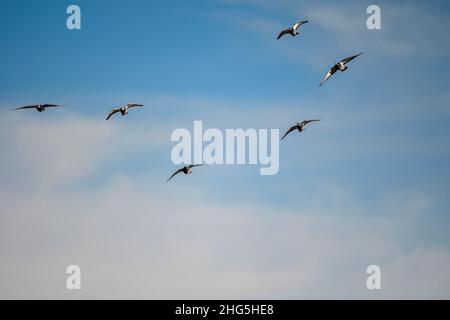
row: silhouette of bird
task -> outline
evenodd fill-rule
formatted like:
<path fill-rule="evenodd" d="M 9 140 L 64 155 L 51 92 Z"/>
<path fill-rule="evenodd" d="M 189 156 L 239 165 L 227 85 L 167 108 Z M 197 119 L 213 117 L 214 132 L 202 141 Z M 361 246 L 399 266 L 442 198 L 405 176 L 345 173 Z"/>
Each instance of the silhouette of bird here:
<path fill-rule="evenodd" d="M 120 108 L 116 108 L 111 111 L 108 115 L 106 119 L 107 120 L 108 120 L 116 113 L 120 112 L 122 116 L 126 116 L 128 114 L 128 110 L 129 108 L 138 107 L 142 107 L 145 105 L 139 104 L 128 104 Z"/>
<path fill-rule="evenodd" d="M 29 105 L 21 107 L 12 110 L 34 109 L 35 109 L 39 112 L 43 112 L 47 108 L 63 107 L 62 105 L 50 104 L 40 104 L 36 105 Z"/>
<path fill-rule="evenodd" d="M 321 86 L 333 75 L 339 70 L 342 72 L 346 71 L 349 68 L 345 65 L 351 61 L 359 56 L 363 54 L 363 52 L 362 52 L 358 54 L 344 59 L 339 62 L 335 63 L 335 64 L 327 73 L 322 81 L 319 86 Z"/>
<path fill-rule="evenodd" d="M 290 133 L 295 130 L 299 130 L 297 131 L 302 132 L 305 130 L 305 126 L 310 123 L 313 122 L 317 122 L 321 121 L 320 119 L 317 119 L 313 120 L 306 120 L 300 123 L 298 123 L 290 128 L 288 130 L 281 139 L 282 140 Z"/>
<path fill-rule="evenodd" d="M 304 20 L 296 23 L 291 27 L 280 32 L 280 33 L 277 38 L 277 40 L 284 36 L 284 35 L 289 34 L 293 36 L 294 37 L 300 34 L 297 30 L 300 26 L 304 24 L 309 22 L 308 20 Z"/>
<path fill-rule="evenodd" d="M 166 182 L 168 182 L 175 176 L 180 173 L 183 173 L 187 175 L 192 173 L 192 168 L 200 166 L 204 166 L 201 164 L 197 165 L 192 165 L 186 166 L 174 172 L 171 176 Z"/>

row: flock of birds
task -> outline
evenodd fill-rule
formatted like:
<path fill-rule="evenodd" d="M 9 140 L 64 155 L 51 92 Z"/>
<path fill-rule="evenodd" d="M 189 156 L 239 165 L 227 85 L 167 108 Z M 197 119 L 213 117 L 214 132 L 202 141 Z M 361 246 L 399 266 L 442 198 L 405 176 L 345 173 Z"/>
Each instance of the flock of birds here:
<path fill-rule="evenodd" d="M 321 86 L 338 71 L 345 72 L 348 68 L 347 64 L 356 58 L 363 54 L 363 52 L 346 58 L 334 64 L 327 73 L 319 85 Z M 278 36 L 277 41 L 286 35 L 290 35 L 293 37 L 300 35 L 299 28 L 310 21 L 306 20 L 303 20 L 296 23 L 290 27 L 281 31 Z M 129 108 L 142 107 L 145 105 L 141 104 L 130 103 L 126 105 L 118 108 L 111 109 L 105 120 L 109 120 L 114 115 L 119 112 L 123 116 L 128 115 Z M 280 140 L 284 140 L 292 131 L 298 130 L 301 134 L 305 129 L 305 126 L 313 122 L 318 122 L 322 120 L 318 119 L 315 119 L 313 120 L 306 120 L 296 124 L 287 130 L 287 131 Z M 36 105 L 28 105 L 14 109 L 14 110 L 35 109 L 39 112 L 42 112 L 49 108 L 65 107 L 63 105 L 49 104 L 38 104 Z M 192 168 L 202 166 L 202 164 L 194 164 L 192 165 L 184 166 L 173 173 L 167 181 L 168 182 L 175 176 L 181 173 L 183 173 L 187 175 L 192 173 Z"/>

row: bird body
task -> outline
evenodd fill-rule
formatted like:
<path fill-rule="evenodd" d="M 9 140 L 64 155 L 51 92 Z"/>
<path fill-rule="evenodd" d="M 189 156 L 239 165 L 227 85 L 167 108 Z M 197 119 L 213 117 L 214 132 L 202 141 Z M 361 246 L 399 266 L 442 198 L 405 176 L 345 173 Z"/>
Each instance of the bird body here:
<path fill-rule="evenodd" d="M 347 64 L 354 59 L 363 54 L 363 52 L 362 52 L 358 54 L 344 59 L 340 61 L 335 63 L 325 76 L 319 86 L 322 86 L 329 78 L 335 74 L 338 70 L 342 72 L 346 71 L 348 68 Z"/>
<path fill-rule="evenodd" d="M 314 120 L 306 120 L 300 123 L 297 123 L 293 126 L 287 130 L 287 131 L 281 139 L 282 140 L 290 133 L 296 130 L 298 130 L 300 133 L 304 131 L 306 125 L 312 122 L 317 122 L 321 121 L 320 119 L 316 119 Z"/>
<path fill-rule="evenodd" d="M 297 31 L 300 26 L 306 23 L 308 23 L 308 20 L 304 20 L 296 23 L 291 27 L 283 30 L 281 31 L 277 38 L 277 40 L 284 36 L 284 35 L 289 34 L 294 37 L 300 34 L 298 31 Z"/>
<path fill-rule="evenodd" d="M 305 125 L 302 123 L 297 123 L 297 125 L 296 125 L 299 132 L 303 132 L 305 129 Z"/>
<path fill-rule="evenodd" d="M 142 107 L 145 105 L 139 104 L 128 104 L 122 107 L 113 109 L 108 115 L 106 119 L 107 120 L 108 120 L 116 113 L 120 112 L 122 116 L 124 116 L 128 115 L 128 110 L 129 108 L 138 107 Z"/>
<path fill-rule="evenodd" d="M 185 166 L 183 169 L 183 173 L 186 174 L 191 174 L 192 172 L 191 168 Z"/>

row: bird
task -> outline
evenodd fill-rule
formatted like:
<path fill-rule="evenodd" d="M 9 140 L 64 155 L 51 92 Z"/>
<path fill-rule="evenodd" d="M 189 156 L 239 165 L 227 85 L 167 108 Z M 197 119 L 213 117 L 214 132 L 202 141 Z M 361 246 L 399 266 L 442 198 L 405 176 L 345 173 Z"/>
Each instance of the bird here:
<path fill-rule="evenodd" d="M 40 104 L 36 105 L 29 105 L 13 109 L 14 110 L 32 109 L 36 109 L 38 112 L 42 112 L 45 111 L 46 108 L 60 107 L 64 107 L 62 105 L 50 104 Z"/>
<path fill-rule="evenodd" d="M 346 71 L 348 69 L 347 64 L 348 63 L 354 59 L 358 57 L 364 53 L 365 52 L 362 52 L 358 54 L 344 59 L 339 62 L 335 63 L 335 64 L 328 72 L 325 76 L 321 83 L 318 85 L 321 86 L 333 75 L 339 70 L 342 72 Z"/>
<path fill-rule="evenodd" d="M 192 173 L 192 171 L 191 169 L 195 167 L 203 166 L 202 164 L 198 164 L 196 165 L 191 165 L 182 167 L 184 168 L 179 169 L 173 173 L 170 177 L 166 182 L 168 182 L 176 175 L 180 173 L 183 173 L 187 175 Z"/>
<path fill-rule="evenodd" d="M 300 26 L 304 24 L 309 22 L 308 20 L 304 20 L 294 24 L 293 26 L 280 32 L 280 33 L 277 38 L 277 40 L 284 36 L 284 35 L 289 34 L 293 36 L 294 37 L 300 34 L 297 30 Z"/>
<path fill-rule="evenodd" d="M 122 107 L 113 109 L 108 115 L 106 119 L 107 120 L 108 120 L 116 113 L 120 112 L 122 116 L 124 116 L 128 114 L 128 110 L 129 108 L 138 107 L 142 107 L 145 105 L 139 104 L 134 104 L 130 103 L 132 104 L 128 104 Z"/>
<path fill-rule="evenodd" d="M 282 140 L 290 133 L 295 130 L 299 130 L 297 131 L 302 132 L 305 130 L 305 126 L 310 123 L 313 122 L 318 122 L 322 120 L 320 119 L 316 119 L 312 120 L 306 120 L 300 123 L 298 123 L 290 128 L 288 130 L 281 139 Z"/>

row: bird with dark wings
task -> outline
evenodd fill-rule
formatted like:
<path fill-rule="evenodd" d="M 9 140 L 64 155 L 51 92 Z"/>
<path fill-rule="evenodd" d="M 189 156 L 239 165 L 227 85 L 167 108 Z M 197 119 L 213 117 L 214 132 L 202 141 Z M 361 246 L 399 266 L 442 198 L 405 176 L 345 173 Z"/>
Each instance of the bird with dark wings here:
<path fill-rule="evenodd" d="M 362 52 L 358 54 L 344 59 L 339 62 L 335 63 L 335 64 L 327 73 L 322 81 L 319 86 L 321 86 L 332 76 L 339 70 L 342 72 L 346 71 L 348 69 L 347 65 L 349 62 L 363 54 L 363 52 Z"/>
<path fill-rule="evenodd" d="M 119 112 L 120 112 L 122 116 L 126 116 L 128 114 L 128 110 L 129 108 L 138 107 L 142 107 L 145 105 L 139 104 L 128 104 L 122 107 L 113 109 L 108 115 L 106 119 L 107 120 L 108 120 L 115 114 Z"/>
<path fill-rule="evenodd" d="M 29 105 L 13 109 L 14 110 L 34 109 L 35 109 L 39 112 L 41 112 L 45 111 L 46 108 L 50 108 L 63 107 L 62 105 L 50 104 L 39 104 L 35 105 Z"/>
<path fill-rule="evenodd" d="M 291 27 L 283 30 L 284 31 L 281 31 L 277 38 L 277 40 L 284 36 L 284 35 L 289 34 L 294 37 L 300 34 L 301 33 L 297 32 L 297 29 L 304 24 L 309 22 L 308 20 L 304 20 L 296 23 Z"/>
<path fill-rule="evenodd" d="M 310 123 L 313 122 L 317 122 L 321 121 L 320 119 L 317 119 L 313 120 L 306 120 L 300 123 L 298 123 L 287 130 L 287 131 L 281 139 L 282 140 L 289 134 L 295 130 L 299 130 L 297 131 L 302 132 L 305 130 L 305 126 Z"/>
<path fill-rule="evenodd" d="M 186 166 L 174 172 L 166 182 L 168 182 L 175 176 L 180 173 L 183 173 L 187 175 L 192 173 L 192 168 L 196 167 L 203 166 L 202 164 L 197 164 L 199 165 L 192 165 Z"/>

